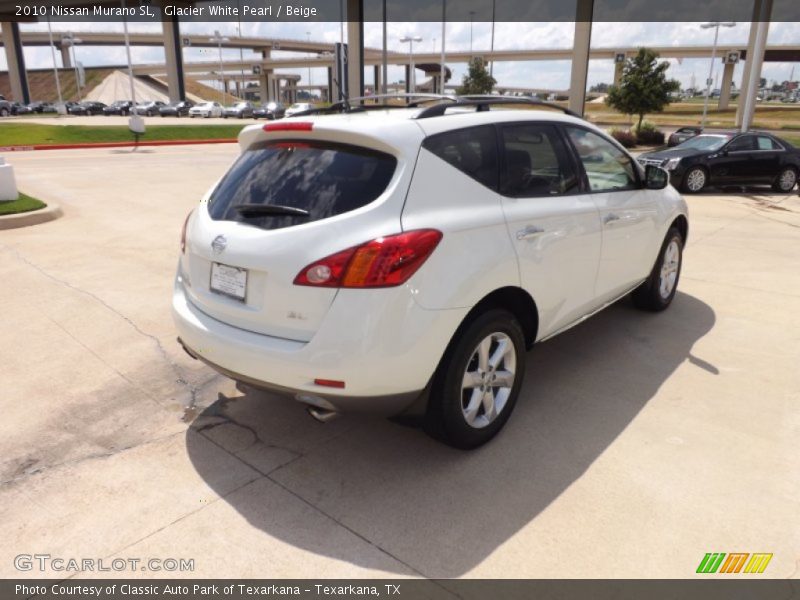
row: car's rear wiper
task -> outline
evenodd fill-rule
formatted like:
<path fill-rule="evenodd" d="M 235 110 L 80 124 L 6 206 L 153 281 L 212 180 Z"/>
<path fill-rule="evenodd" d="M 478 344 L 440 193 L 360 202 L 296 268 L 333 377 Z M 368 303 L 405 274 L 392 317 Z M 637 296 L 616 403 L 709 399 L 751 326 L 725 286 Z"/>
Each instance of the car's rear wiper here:
<path fill-rule="evenodd" d="M 256 216 L 291 216 L 306 217 L 310 216 L 310 212 L 304 209 L 294 207 L 278 205 L 246 203 L 234 206 L 235 210 L 245 217 Z"/>

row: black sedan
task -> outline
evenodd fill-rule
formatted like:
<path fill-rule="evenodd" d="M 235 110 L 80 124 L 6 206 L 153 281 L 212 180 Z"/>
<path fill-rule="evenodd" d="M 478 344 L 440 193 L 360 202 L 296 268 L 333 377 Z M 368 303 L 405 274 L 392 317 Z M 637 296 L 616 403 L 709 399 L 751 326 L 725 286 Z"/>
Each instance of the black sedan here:
<path fill-rule="evenodd" d="M 285 107 L 282 103 L 276 102 L 271 102 L 261 105 L 263 106 L 258 107 L 253 110 L 253 116 L 255 119 L 264 118 L 269 120 L 273 120 L 283 118 L 285 114 Z"/>
<path fill-rule="evenodd" d="M 670 135 L 668 139 L 668 146 L 671 147 L 681 144 L 691 138 L 701 134 L 703 129 L 699 127 L 682 127 Z"/>
<path fill-rule="evenodd" d="M 16 115 L 28 115 L 34 113 L 34 110 L 24 104 L 15 101 L 12 105 L 11 114 Z"/>
<path fill-rule="evenodd" d="M 146 116 L 153 116 L 158 115 L 161 107 L 165 106 L 165 103 L 161 101 L 149 101 L 138 104 L 131 110 L 136 114 Z"/>
<path fill-rule="evenodd" d="M 133 104 L 131 101 L 124 100 L 126 101 L 115 101 L 110 105 L 103 109 L 103 113 L 107 116 L 114 115 L 125 116 L 129 115 Z"/>
<path fill-rule="evenodd" d="M 171 102 L 170 104 L 160 107 L 159 111 L 160 117 L 165 117 L 172 116 L 176 117 L 187 116 L 189 115 L 189 111 L 194 105 L 194 103 L 190 101 L 180 101 L 178 102 Z"/>
<path fill-rule="evenodd" d="M 106 107 L 105 103 L 93 101 L 85 101 L 67 108 L 70 115 L 85 115 L 90 116 L 102 114 Z"/>
<path fill-rule="evenodd" d="M 684 192 L 697 193 L 710 186 L 757 184 L 770 184 L 775 191 L 788 193 L 796 186 L 800 169 L 800 151 L 785 140 L 766 133 L 748 132 L 744 133 L 712 133 L 696 136 L 673 148 L 640 155 L 638 161 L 644 165 L 656 165 L 670 172 L 671 184 Z"/>

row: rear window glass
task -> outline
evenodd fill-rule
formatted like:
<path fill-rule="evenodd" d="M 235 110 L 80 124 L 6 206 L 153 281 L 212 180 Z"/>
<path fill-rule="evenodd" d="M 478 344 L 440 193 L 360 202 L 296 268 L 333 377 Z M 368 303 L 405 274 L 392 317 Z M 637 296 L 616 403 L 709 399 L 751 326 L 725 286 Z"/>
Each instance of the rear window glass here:
<path fill-rule="evenodd" d="M 494 126 L 478 126 L 434 135 L 425 139 L 422 146 L 456 168 L 485 186 L 493 189 L 497 188 L 498 172 L 497 143 Z"/>
<path fill-rule="evenodd" d="M 379 197 L 389 184 L 396 167 L 396 159 L 388 154 L 349 145 L 324 142 L 290 141 L 271 141 L 255 145 L 243 153 L 213 192 L 209 201 L 209 213 L 213 219 L 245 222 L 267 229 L 277 229 L 312 222 L 345 213 L 367 205 Z M 308 215 L 285 215 L 274 209 L 271 214 L 259 214 L 257 210 L 241 212 L 241 205 L 269 205 L 307 211 Z"/>

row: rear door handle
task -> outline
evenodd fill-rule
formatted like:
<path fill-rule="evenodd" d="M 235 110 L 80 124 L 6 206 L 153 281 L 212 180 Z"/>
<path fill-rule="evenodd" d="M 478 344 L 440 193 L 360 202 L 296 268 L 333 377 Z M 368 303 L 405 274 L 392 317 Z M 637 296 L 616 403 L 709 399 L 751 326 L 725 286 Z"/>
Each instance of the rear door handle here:
<path fill-rule="evenodd" d="M 619 216 L 613 213 L 608 213 L 603 219 L 603 223 L 606 224 L 606 225 L 620 220 Z"/>
<path fill-rule="evenodd" d="M 544 229 L 532 225 L 528 225 L 524 229 L 517 231 L 516 236 L 517 240 L 523 240 L 532 238 L 542 233 L 544 233 Z"/>

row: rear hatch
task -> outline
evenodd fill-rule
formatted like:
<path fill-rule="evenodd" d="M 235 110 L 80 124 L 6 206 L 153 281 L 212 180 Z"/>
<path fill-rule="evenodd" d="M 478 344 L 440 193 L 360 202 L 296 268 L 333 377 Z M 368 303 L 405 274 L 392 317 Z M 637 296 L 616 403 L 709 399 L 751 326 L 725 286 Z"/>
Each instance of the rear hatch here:
<path fill-rule="evenodd" d="M 328 255 L 375 238 L 400 231 L 400 215 L 413 164 L 403 158 L 402 150 L 365 135 L 328 127 L 313 131 L 279 131 L 242 134 L 244 152 L 189 220 L 182 270 L 189 281 L 187 291 L 190 301 L 211 317 L 246 330 L 299 341 L 309 341 L 319 327 L 337 293 L 337 289 L 293 285 L 294 280 L 304 267 Z"/>

